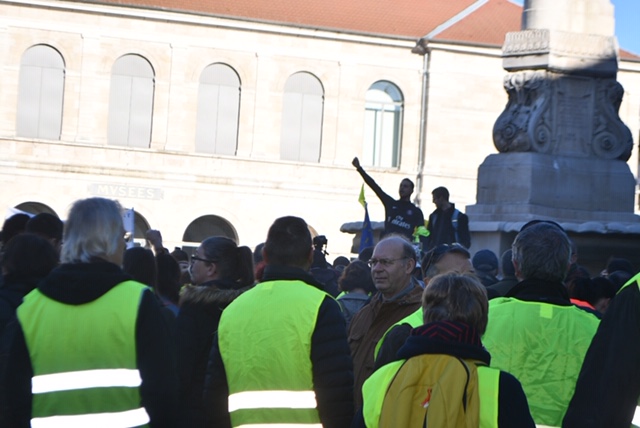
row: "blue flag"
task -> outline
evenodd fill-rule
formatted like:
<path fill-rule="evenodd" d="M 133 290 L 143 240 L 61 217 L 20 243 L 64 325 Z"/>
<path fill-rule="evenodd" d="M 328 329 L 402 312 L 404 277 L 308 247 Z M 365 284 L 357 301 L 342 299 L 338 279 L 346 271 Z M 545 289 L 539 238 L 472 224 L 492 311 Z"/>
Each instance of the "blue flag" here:
<path fill-rule="evenodd" d="M 367 205 L 364 195 L 364 186 L 363 184 L 360 192 L 359 201 L 363 206 L 365 210 L 365 215 L 363 223 L 360 243 L 359 252 L 368 247 L 373 246 L 373 241 L 374 241 L 372 228 L 369 217 Z"/>

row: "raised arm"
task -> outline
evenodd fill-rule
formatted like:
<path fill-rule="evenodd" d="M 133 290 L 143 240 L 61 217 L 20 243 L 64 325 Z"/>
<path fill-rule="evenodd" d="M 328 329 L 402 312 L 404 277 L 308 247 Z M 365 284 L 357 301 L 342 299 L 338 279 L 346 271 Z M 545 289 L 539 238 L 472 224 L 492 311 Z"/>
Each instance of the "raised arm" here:
<path fill-rule="evenodd" d="M 360 164 L 359 160 L 356 156 L 352 161 L 352 165 L 354 166 L 365 182 L 374 192 L 383 203 L 383 204 L 394 200 L 390 195 L 386 194 L 374 180 L 372 177 L 367 174 Z"/>

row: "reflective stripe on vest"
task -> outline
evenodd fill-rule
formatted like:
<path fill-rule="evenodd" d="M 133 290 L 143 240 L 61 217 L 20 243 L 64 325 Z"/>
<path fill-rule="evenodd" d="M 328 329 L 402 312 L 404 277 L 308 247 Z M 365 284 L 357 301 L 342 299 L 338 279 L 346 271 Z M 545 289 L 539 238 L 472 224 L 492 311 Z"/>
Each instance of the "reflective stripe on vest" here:
<path fill-rule="evenodd" d="M 229 412 L 233 412 L 237 410 L 246 409 L 275 408 L 308 409 L 315 409 L 317 405 L 316 399 L 314 391 L 245 391 L 229 395 Z"/>
<path fill-rule="evenodd" d="M 320 422 L 313 386 L 313 377 L 311 359 L 311 338 L 316 325 L 319 308 L 328 295 L 320 290 L 301 281 L 294 280 L 290 281 L 279 280 L 260 283 L 234 300 L 223 312 L 218 329 L 219 347 L 229 385 L 229 409 L 232 426 L 286 426 L 290 424 L 304 426 L 319 426 Z"/>
<path fill-rule="evenodd" d="M 149 417 L 144 408 L 137 409 L 120 412 L 87 414 L 66 416 L 53 416 L 41 418 L 35 418 L 31 420 L 31 428 L 82 428 L 89 427 L 96 428 L 100 427 L 109 428 L 126 428 L 144 425 L 149 422 Z"/>
<path fill-rule="evenodd" d="M 634 415 L 632 421 L 632 426 L 635 427 L 640 427 L 640 406 L 636 406 Z"/>
<path fill-rule="evenodd" d="M 33 370 L 32 385 L 32 427 L 78 427 L 82 426 L 133 427 L 148 424 L 149 416 L 140 404 L 140 374 L 137 368 L 136 345 L 136 327 L 140 300 L 147 287 L 134 281 L 126 281 L 115 286 L 97 299 L 80 305 L 68 305 L 48 297 L 36 289 L 27 295 L 17 313 L 23 331 Z"/>
<path fill-rule="evenodd" d="M 32 393 L 36 394 L 81 389 L 105 387 L 139 387 L 141 384 L 140 372 L 136 369 L 99 369 L 97 370 L 92 370 L 58 373 L 34 376 L 32 379 Z"/>

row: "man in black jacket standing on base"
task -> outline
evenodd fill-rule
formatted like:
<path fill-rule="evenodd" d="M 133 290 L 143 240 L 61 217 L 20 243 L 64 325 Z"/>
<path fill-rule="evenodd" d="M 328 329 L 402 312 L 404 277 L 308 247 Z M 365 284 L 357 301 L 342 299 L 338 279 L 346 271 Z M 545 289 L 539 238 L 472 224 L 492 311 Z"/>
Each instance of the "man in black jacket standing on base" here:
<path fill-rule="evenodd" d="M 403 179 L 400 184 L 399 191 L 400 199 L 396 200 L 384 192 L 380 187 L 364 170 L 361 166 L 358 158 L 356 156 L 352 162 L 353 165 L 362 177 L 365 182 L 376 194 L 383 204 L 385 209 L 385 228 L 383 233 L 383 237 L 389 234 L 400 234 L 405 236 L 412 242 L 414 229 L 419 226 L 424 226 L 424 217 L 422 211 L 409 200 L 414 190 L 414 183 L 407 178 Z"/>
<path fill-rule="evenodd" d="M 447 244 L 458 243 L 469 249 L 471 242 L 469 228 L 469 221 L 467 216 L 455 208 L 455 205 L 449 201 L 449 191 L 444 187 L 438 187 L 432 191 L 432 200 L 437 208 L 429 216 L 427 229 L 429 230 L 429 250 L 441 244 Z"/>

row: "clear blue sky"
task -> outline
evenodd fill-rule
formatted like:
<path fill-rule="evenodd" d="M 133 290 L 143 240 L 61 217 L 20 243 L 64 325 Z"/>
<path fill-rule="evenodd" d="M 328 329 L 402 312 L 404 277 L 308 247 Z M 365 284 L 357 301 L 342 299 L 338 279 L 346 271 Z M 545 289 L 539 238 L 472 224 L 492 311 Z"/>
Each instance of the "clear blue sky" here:
<path fill-rule="evenodd" d="M 616 35 L 621 48 L 634 53 L 640 55 L 640 0 L 610 0 L 615 9 L 615 19 Z M 523 4 L 523 0 L 511 0 L 521 5 Z"/>

